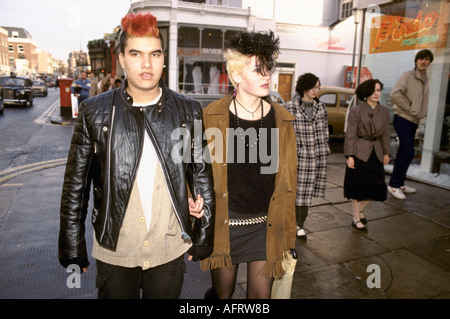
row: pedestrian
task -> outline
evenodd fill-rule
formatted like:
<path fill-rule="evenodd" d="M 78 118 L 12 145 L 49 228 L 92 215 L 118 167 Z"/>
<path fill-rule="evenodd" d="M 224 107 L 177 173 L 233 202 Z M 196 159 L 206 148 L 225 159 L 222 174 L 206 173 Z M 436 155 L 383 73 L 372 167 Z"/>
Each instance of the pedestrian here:
<path fill-rule="evenodd" d="M 222 137 L 208 138 L 210 148 L 212 140 L 221 145 L 213 149 L 215 159 L 212 164 L 213 168 L 216 194 L 216 215 L 214 249 L 212 255 L 201 262 L 202 270 L 211 269 L 213 289 L 209 291 L 206 297 L 217 295 L 220 299 L 229 299 L 233 295 L 239 263 L 247 263 L 247 297 L 251 299 L 258 298 L 270 298 L 273 278 L 282 277 L 284 273 L 282 265 L 286 252 L 295 247 L 295 197 L 296 165 L 295 136 L 291 122 L 294 118 L 284 107 L 271 101 L 268 96 L 270 87 L 271 76 L 279 50 L 279 39 L 271 32 L 243 32 L 230 39 L 226 44 L 224 56 L 231 82 L 235 88 L 234 95 L 225 97 L 208 105 L 204 112 L 204 124 L 207 131 L 213 130 Z M 261 160 L 264 154 L 277 155 L 267 160 Z"/>
<path fill-rule="evenodd" d="M 347 158 L 344 182 L 344 196 L 351 200 L 353 221 L 352 226 L 358 230 L 363 231 L 368 231 L 364 225 L 368 222 L 363 212 L 364 208 L 372 201 L 382 201 L 386 200 L 387 192 L 387 186 L 385 180 L 385 174 L 383 165 L 387 165 L 389 161 L 390 145 L 390 133 L 389 110 L 379 102 L 383 85 L 378 79 L 369 79 L 358 86 L 355 92 L 359 100 L 364 102 L 351 109 L 349 114 L 348 123 L 344 144 L 344 154 Z"/>
<path fill-rule="evenodd" d="M 428 104 L 429 82 L 427 74 L 427 69 L 434 59 L 431 50 L 425 49 L 417 53 L 414 60 L 415 68 L 404 73 L 400 76 L 393 88 L 390 95 L 393 105 L 394 113 L 393 124 L 399 140 L 399 145 L 395 159 L 393 170 L 389 183 L 388 190 L 396 199 L 406 199 L 405 193 L 415 193 L 416 189 L 405 185 L 407 171 L 414 157 L 414 140 L 419 121 L 427 116 Z"/>
<path fill-rule="evenodd" d="M 87 75 L 86 71 L 82 70 L 80 74 L 80 78 L 73 82 L 71 86 L 71 90 L 72 94 L 74 94 L 78 101 L 78 107 L 85 99 L 89 98 L 90 89 L 91 87 L 91 83 L 89 79 L 87 79 Z"/>
<path fill-rule="evenodd" d="M 122 84 L 122 80 L 120 78 L 116 78 L 114 81 L 114 88 L 117 88 L 121 86 Z"/>
<path fill-rule="evenodd" d="M 94 195 L 92 218 L 94 233 L 92 256 L 96 259 L 97 269 L 96 282 L 99 298 L 178 298 L 181 292 L 185 269 L 184 253 L 188 252 L 188 260 L 200 260 L 209 256 L 213 248 L 215 204 L 212 173 L 206 151 L 204 157 L 193 159 L 184 157 L 181 162 L 172 151 L 173 146 L 184 142 L 183 136 L 193 135 L 195 121 L 202 121 L 202 109 L 200 103 L 177 93 L 168 88 L 161 77 L 164 66 L 164 45 L 155 17 L 149 13 L 143 14 L 127 14 L 122 20 L 119 61 L 127 75 L 122 87 L 91 98 L 82 102 L 70 148 L 63 187 L 60 212 L 59 261 L 65 267 L 75 263 L 86 272 L 89 264 L 86 242 L 84 237 L 86 212 L 82 214 L 87 176 L 93 164 L 96 168 L 93 173 Z M 192 155 L 206 149 L 206 143 L 192 144 Z M 183 129 L 184 135 L 172 134 L 178 129 Z M 196 200 L 188 197 L 189 192 Z"/>
<path fill-rule="evenodd" d="M 101 81 L 100 82 L 99 86 L 100 88 L 100 92 L 98 93 L 103 93 L 110 90 L 116 88 L 112 85 L 114 85 L 113 78 L 108 75 L 104 77 L 103 77 Z"/>
<path fill-rule="evenodd" d="M 97 76 L 93 73 L 91 72 L 89 76 L 89 79 L 91 83 L 90 91 L 89 92 L 89 96 L 91 97 L 96 95 L 99 93 L 98 88 L 98 81 Z"/>
<path fill-rule="evenodd" d="M 287 103 L 286 107 L 289 112 L 295 116 L 293 123 L 294 130 L 296 135 L 297 155 L 297 180 L 296 203 L 297 237 L 303 240 L 307 238 L 304 228 L 304 223 L 308 215 L 308 207 L 311 206 L 313 197 L 324 198 L 325 194 L 327 178 L 326 174 L 327 166 L 327 160 L 330 153 L 329 144 L 329 133 L 326 107 L 316 96 L 320 88 L 320 81 L 318 77 L 311 73 L 306 73 L 298 77 L 296 87 L 296 95 L 293 100 Z"/>

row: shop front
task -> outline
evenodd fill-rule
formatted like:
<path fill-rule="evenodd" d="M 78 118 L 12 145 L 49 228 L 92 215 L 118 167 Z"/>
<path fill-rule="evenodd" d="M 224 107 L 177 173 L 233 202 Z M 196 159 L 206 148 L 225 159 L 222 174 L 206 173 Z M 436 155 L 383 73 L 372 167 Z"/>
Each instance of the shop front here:
<path fill-rule="evenodd" d="M 420 123 L 416 138 L 416 156 L 413 163 L 423 171 L 430 173 L 450 174 L 450 169 L 447 163 L 450 157 L 450 115 L 448 86 L 449 80 L 449 25 L 450 3 L 445 0 L 406 0 L 404 1 L 359 1 L 358 8 L 364 17 L 362 22 L 361 45 L 358 65 L 369 70 L 373 78 L 379 78 L 384 85 L 382 103 L 392 109 L 392 104 L 389 95 L 400 74 L 415 67 L 414 59 L 417 52 L 422 49 L 428 49 L 433 52 L 434 60 L 428 69 L 429 87 L 428 116 Z M 374 2 L 380 2 L 374 6 Z"/>

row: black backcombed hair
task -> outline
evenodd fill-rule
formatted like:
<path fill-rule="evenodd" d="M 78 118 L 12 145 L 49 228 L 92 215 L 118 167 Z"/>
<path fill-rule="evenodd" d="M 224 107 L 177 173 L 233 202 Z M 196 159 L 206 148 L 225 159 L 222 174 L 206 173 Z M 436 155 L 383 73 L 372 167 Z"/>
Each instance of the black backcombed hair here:
<path fill-rule="evenodd" d="M 276 37 L 272 30 L 268 32 L 241 32 L 236 35 L 227 41 L 225 45 L 225 50 L 233 50 L 247 56 L 256 56 L 259 63 L 258 73 L 265 75 L 268 72 L 274 71 L 276 66 L 276 59 L 279 53 L 279 46 L 280 42 L 279 37 Z"/>
<path fill-rule="evenodd" d="M 304 92 L 313 89 L 316 85 L 318 81 L 320 86 L 320 79 L 315 75 L 311 73 L 306 73 L 304 74 L 303 74 L 298 77 L 296 86 L 295 91 L 299 94 L 302 99 L 304 95 Z"/>

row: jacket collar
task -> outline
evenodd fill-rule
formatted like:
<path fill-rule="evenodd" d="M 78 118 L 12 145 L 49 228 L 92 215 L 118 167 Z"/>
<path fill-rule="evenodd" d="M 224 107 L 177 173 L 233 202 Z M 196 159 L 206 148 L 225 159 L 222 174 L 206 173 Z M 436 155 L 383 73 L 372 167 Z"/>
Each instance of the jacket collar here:
<path fill-rule="evenodd" d="M 232 102 L 233 96 L 227 96 L 218 101 L 212 103 L 209 108 L 206 109 L 206 115 L 215 115 L 228 116 L 229 108 L 230 103 Z M 291 121 L 296 118 L 281 105 L 272 101 L 269 97 L 264 97 L 263 100 L 271 104 L 275 111 L 276 118 L 281 121 Z"/>
<path fill-rule="evenodd" d="M 133 104 L 133 98 L 127 91 L 128 85 L 128 81 L 126 78 L 123 82 L 122 86 L 118 89 L 120 93 L 120 96 L 122 100 L 127 106 L 131 107 Z M 159 104 L 159 108 L 160 110 L 164 108 L 164 101 L 166 101 L 168 97 L 168 89 L 163 79 L 161 78 L 159 82 L 159 86 L 162 90 L 162 94 L 161 99 Z"/>

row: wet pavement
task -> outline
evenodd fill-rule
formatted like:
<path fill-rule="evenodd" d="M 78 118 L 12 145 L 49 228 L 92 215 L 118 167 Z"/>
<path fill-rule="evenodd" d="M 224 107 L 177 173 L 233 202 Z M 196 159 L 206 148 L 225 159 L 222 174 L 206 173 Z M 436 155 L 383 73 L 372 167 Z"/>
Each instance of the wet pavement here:
<path fill-rule="evenodd" d="M 398 200 L 389 195 L 385 202 L 372 202 L 365 210 L 368 233 L 359 232 L 351 227 L 351 203 L 343 197 L 343 186 L 345 160 L 342 154 L 332 154 L 329 159 L 327 192 L 324 199 L 314 199 L 305 226 L 307 233 L 307 241 L 297 241 L 296 247 L 299 257 L 293 279 L 292 299 L 450 299 L 450 193 L 448 189 L 410 180 L 407 184 L 416 188 L 418 193 L 407 195 L 406 201 Z M 91 267 L 79 280 L 79 289 L 74 283 L 73 277 L 57 262 L 57 241 L 59 226 L 59 206 L 65 165 L 63 161 L 51 166 L 17 175 L 1 186 L 3 191 L 15 195 L 0 217 L 0 298 L 55 299 L 93 299 L 97 297 L 95 285 L 95 262 L 91 257 Z M 181 299 L 202 299 L 211 282 L 209 272 L 201 272 L 198 262 L 187 262 L 187 269 Z M 245 299 L 246 277 L 245 266 L 240 266 L 234 299 Z M 73 121 L 53 115 L 47 119 L 54 124 L 73 125 Z M 92 246 L 92 228 L 88 221 L 87 226 L 88 247 Z"/>

